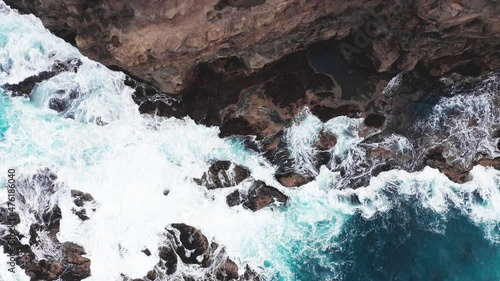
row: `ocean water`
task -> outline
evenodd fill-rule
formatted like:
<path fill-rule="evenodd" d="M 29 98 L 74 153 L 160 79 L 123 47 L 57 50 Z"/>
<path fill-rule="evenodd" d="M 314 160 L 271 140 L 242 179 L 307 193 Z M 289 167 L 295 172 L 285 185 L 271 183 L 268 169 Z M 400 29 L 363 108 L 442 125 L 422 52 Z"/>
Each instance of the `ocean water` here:
<path fill-rule="evenodd" d="M 201 127 L 188 118 L 178 119 L 141 115 L 131 97 L 134 89 L 124 86 L 124 76 L 82 56 L 76 49 L 50 34 L 33 15 L 20 15 L 0 2 L 0 85 L 15 83 L 49 68 L 56 61 L 79 58 L 84 62 L 77 73 L 63 73 L 39 84 L 35 89 L 32 98 L 12 97 L 0 86 L 0 182 L 5 182 L 8 168 L 15 168 L 19 175 L 29 175 L 44 167 L 52 169 L 58 176 L 56 193 L 48 199 L 39 188 L 17 191 L 29 193 L 27 204 L 17 205 L 21 218 L 18 231 L 28 234 L 33 210 L 40 210 L 57 203 L 63 211 L 59 241 L 71 241 L 84 246 L 92 263 L 90 281 L 118 281 L 122 273 L 134 278 L 142 277 L 158 262 L 159 235 L 168 224 L 181 222 L 200 228 L 205 235 L 225 246 L 228 253 L 241 267 L 247 263 L 260 273 L 263 280 L 422 281 L 500 281 L 500 171 L 478 166 L 471 171 L 472 181 L 461 185 L 453 183 L 435 169 L 428 168 L 412 173 L 399 170 L 384 172 L 373 178 L 368 186 L 354 190 L 346 186 L 340 173 L 331 171 L 340 166 L 348 169 L 359 161 L 361 137 L 356 132 L 363 120 L 338 117 L 323 124 L 306 110 L 287 132 L 287 140 L 301 170 L 318 174 L 316 180 L 298 189 L 287 189 L 280 186 L 273 177 L 274 168 L 260 156 L 234 141 L 219 139 L 217 127 Z M 249 167 L 254 177 L 278 188 L 291 198 L 285 208 L 267 208 L 254 213 L 239 207 L 229 208 L 224 199 L 233 189 L 208 191 L 194 183 L 192 179 L 201 176 L 213 159 L 233 161 Z M 441 108 L 491 105 L 498 92 L 464 98 L 445 99 L 437 105 L 428 122 L 419 123 L 419 129 L 432 131 L 441 126 L 455 124 L 460 115 L 448 119 Z M 316 135 L 323 128 L 338 136 L 338 143 L 331 152 L 336 162 L 316 173 L 311 163 Z M 88 211 L 89 220 L 82 222 L 71 211 L 70 189 L 90 192 L 96 200 L 95 212 Z M 491 140 L 479 133 L 461 134 L 455 149 L 483 147 L 485 151 L 493 151 Z M 65 111 L 58 113 L 48 108 L 50 98 L 62 93 L 78 92 L 78 96 Z M 7 271 L 6 254 L 0 252 L 0 280 L 30 280 L 18 267 L 15 275 Z M 499 109 L 493 106 L 481 114 L 482 128 L 495 124 Z M 195 268 L 181 264 L 172 281 L 183 271 L 201 275 Z M 34 249 L 39 257 L 51 253 L 50 247 Z M 7 200 L 6 189 L 0 189 L 0 204 Z M 404 140 L 397 139 L 403 149 L 411 149 Z M 141 252 L 146 246 L 153 254 L 148 257 Z M 164 190 L 170 190 L 169 196 L 162 196 Z M 357 195 L 359 203 L 350 199 Z"/>

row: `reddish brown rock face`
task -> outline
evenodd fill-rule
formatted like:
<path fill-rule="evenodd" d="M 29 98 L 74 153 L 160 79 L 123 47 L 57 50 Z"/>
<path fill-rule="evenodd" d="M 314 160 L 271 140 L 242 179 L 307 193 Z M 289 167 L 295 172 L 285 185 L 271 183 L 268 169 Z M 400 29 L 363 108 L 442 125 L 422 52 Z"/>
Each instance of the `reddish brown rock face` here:
<path fill-rule="evenodd" d="M 26 0 L 6 0 L 12 6 L 39 16 L 47 28 L 76 45 L 86 55 L 109 66 L 117 66 L 153 84 L 165 92 L 176 93 L 185 87 L 186 76 L 190 69 L 199 62 L 212 61 L 220 57 L 237 56 L 243 60 L 250 73 L 260 69 L 265 65 L 314 42 L 330 39 L 343 41 L 342 52 L 347 59 L 358 64 L 368 64 L 371 68 L 381 72 L 393 69 L 411 70 L 419 63 L 436 76 L 455 70 L 474 73 L 500 66 L 498 47 L 500 40 L 500 5 L 494 1 L 475 0 L 471 1 L 459 0 L 440 1 L 430 0 L 397 1 L 365 0 L 348 1 L 338 0 L 287 1 L 279 0 L 232 0 L 216 1 L 172 0 L 150 1 L 133 0 L 127 1 L 48 0 L 35 2 Z"/>

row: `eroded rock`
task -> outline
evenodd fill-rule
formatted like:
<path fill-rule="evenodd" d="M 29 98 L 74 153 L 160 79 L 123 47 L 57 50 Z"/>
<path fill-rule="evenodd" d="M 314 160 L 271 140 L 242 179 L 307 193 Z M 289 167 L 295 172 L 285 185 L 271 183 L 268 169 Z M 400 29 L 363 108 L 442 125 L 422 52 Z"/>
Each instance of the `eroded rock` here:
<path fill-rule="evenodd" d="M 216 161 L 209 167 L 208 172 L 204 173 L 201 179 L 195 179 L 195 182 L 206 187 L 208 189 L 226 188 L 229 187 L 236 186 L 249 177 L 250 173 L 248 169 L 242 166 L 235 164 L 230 161 Z"/>
<path fill-rule="evenodd" d="M 63 72 L 77 72 L 79 67 L 83 63 L 78 59 L 72 59 L 62 62 L 59 61 L 54 63 L 49 71 L 43 71 L 36 75 L 31 76 L 16 84 L 8 84 L 4 87 L 9 91 L 11 91 L 13 96 L 26 96 L 31 97 L 31 94 L 36 85 L 39 83 L 49 79 Z M 61 105 L 53 105 L 56 111 Z"/>
<path fill-rule="evenodd" d="M 246 62 L 250 73 L 295 51 L 314 42 L 331 39 L 341 43 L 342 52 L 345 58 L 359 65 L 368 65 L 370 69 L 381 72 L 393 70 L 410 70 L 419 65 L 424 66 L 431 75 L 440 75 L 453 71 L 461 71 L 470 74 L 477 74 L 484 70 L 498 67 L 500 63 L 498 49 L 500 25 L 497 15 L 500 10 L 500 5 L 493 1 L 386 1 L 362 0 L 353 1 L 327 0 L 299 1 L 263 0 L 223 0 L 218 4 L 213 1 L 173 1 L 147 2 L 136 0 L 122 2 L 118 1 L 53 0 L 33 3 L 27 0 L 7 0 L 6 3 L 27 13 L 32 13 L 39 17 L 48 29 L 78 47 L 84 55 L 110 66 L 117 66 L 148 82 L 166 92 L 178 92 L 184 88 L 187 74 L 196 61 L 209 62 L 223 56 L 237 56 Z"/>
<path fill-rule="evenodd" d="M 83 255 L 87 254 L 81 246 L 71 242 L 60 242 L 57 237 L 62 217 L 61 210 L 57 204 L 57 195 L 62 183 L 57 182 L 57 175 L 48 169 L 42 169 L 32 176 L 20 177 L 17 182 L 17 191 L 16 195 L 18 202 L 24 202 L 22 212 L 28 212 L 33 215 L 36 221 L 29 226 L 29 233 L 20 233 L 15 231 L 14 239 L 9 242 L 14 244 L 17 257 L 16 262 L 32 280 L 50 280 L 77 281 L 85 279 L 91 275 L 90 267 L 91 261 Z M 9 247 L 6 238 L 7 233 L 2 233 L 0 239 L 0 243 L 7 253 Z M 33 201 L 31 196 L 36 196 L 38 204 L 35 206 L 28 203 Z M 22 237 L 29 237 L 29 245 L 21 242 Z M 19 215 L 15 214 L 13 223 L 21 223 L 16 219 Z M 0 221 L 3 225 L 3 220 Z"/>

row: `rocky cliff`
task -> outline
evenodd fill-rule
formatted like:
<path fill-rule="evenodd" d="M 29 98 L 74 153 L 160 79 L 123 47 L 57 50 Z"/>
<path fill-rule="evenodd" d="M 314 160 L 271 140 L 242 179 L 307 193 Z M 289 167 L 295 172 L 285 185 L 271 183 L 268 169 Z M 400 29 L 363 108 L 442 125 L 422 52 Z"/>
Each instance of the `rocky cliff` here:
<path fill-rule="evenodd" d="M 185 89 L 189 71 L 200 62 L 210 62 L 218 58 L 232 56 L 239 57 L 246 67 L 246 74 L 252 73 L 290 53 L 297 51 L 314 42 L 331 39 L 341 42 L 341 51 L 346 60 L 383 72 L 393 69 L 410 70 L 419 64 L 423 66 L 433 75 L 441 75 L 450 71 L 465 71 L 474 74 L 499 66 L 500 20 L 497 16 L 500 11 L 500 4 L 495 1 L 479 0 L 468 1 L 462 0 L 357 0 L 353 1 L 333 0 L 221 0 L 164 0 L 152 1 L 130 0 L 125 1 L 109 0 L 48 0 L 44 1 L 6 0 L 9 5 L 40 17 L 47 28 L 75 45 L 86 55 L 111 67 L 118 67 L 166 92 L 178 93 Z"/>

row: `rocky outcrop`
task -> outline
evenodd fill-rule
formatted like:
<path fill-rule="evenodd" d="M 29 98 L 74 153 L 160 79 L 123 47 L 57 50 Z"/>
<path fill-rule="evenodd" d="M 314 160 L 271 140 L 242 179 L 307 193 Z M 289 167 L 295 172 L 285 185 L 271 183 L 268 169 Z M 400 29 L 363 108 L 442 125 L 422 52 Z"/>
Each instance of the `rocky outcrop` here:
<path fill-rule="evenodd" d="M 56 194 L 62 186 L 56 182 L 57 176 L 48 169 L 42 169 L 32 176 L 19 178 L 17 184 L 16 202 L 24 202 L 21 206 L 24 216 L 31 216 L 34 221 L 29 228 L 29 233 L 19 233 L 17 229 L 13 232 L 4 229 L 5 222 L 0 215 L 0 243 L 6 253 L 15 250 L 16 262 L 32 280 L 50 280 L 77 281 L 85 279 L 91 275 L 90 267 L 91 261 L 85 257 L 85 249 L 79 245 L 71 242 L 60 242 L 57 237 L 62 217 L 61 210 L 57 204 L 51 202 L 57 202 Z M 14 219 L 10 218 L 8 226 L 20 224 L 19 214 L 16 213 Z M 36 197 L 37 206 L 30 206 L 29 202 L 33 202 L 31 197 Z M 21 241 L 23 237 L 29 238 L 27 243 Z"/>
<path fill-rule="evenodd" d="M 242 59 L 246 67 L 246 73 L 251 73 L 269 63 L 312 43 L 332 38 L 342 43 L 342 52 L 345 58 L 357 64 L 364 64 L 380 72 L 391 70 L 411 70 L 417 65 L 422 65 L 433 75 L 441 75 L 454 70 L 477 74 L 486 69 L 496 68 L 500 64 L 498 48 L 500 29 L 500 21 L 497 16 L 500 5 L 494 1 L 436 0 L 389 1 L 371 0 L 343 1 L 318 0 L 308 1 L 259 0 L 185 1 L 167 0 L 147 2 L 137 0 L 121 1 L 52 0 L 35 2 L 26 0 L 6 0 L 8 4 L 23 11 L 36 14 L 51 31 L 77 46 L 86 55 L 109 66 L 116 66 L 156 86 L 165 92 L 178 93 L 185 87 L 189 71 L 197 62 L 209 62 L 221 57 L 236 56 Z"/>
<path fill-rule="evenodd" d="M 16 84 L 10 84 L 4 85 L 7 91 L 11 91 L 13 96 L 26 96 L 31 97 L 32 92 L 36 85 L 39 83 L 49 79 L 63 72 L 76 72 L 82 63 L 79 59 L 72 59 L 62 62 L 59 61 L 54 63 L 49 71 L 43 71 L 36 75 L 31 76 Z M 52 109 L 59 111 L 63 111 L 57 109 L 61 106 L 58 106 L 54 104 Z"/>
<path fill-rule="evenodd" d="M 245 208 L 250 210 L 254 212 L 259 210 L 272 204 L 276 204 L 281 205 L 287 203 L 288 197 L 277 189 L 273 187 L 267 185 L 263 182 L 258 180 L 253 182 L 251 187 L 247 190 L 236 190 L 227 196 L 226 200 L 228 205 L 231 207 L 242 204 L 241 205 Z"/>
<path fill-rule="evenodd" d="M 181 223 L 168 225 L 165 232 L 162 235 L 163 238 L 158 249 L 159 257 L 159 261 L 155 267 L 151 270 L 141 279 L 133 279 L 146 281 L 163 280 L 174 280 L 178 278 L 182 278 L 182 280 L 217 280 L 221 281 L 240 280 L 256 281 L 260 280 L 259 275 L 246 264 L 245 272 L 240 276 L 238 266 L 234 261 L 230 259 L 223 246 L 221 246 L 214 241 L 209 240 L 200 230 L 192 226 Z M 190 269 L 179 273 L 178 268 L 181 263 L 183 268 L 187 267 Z M 133 280 L 130 278 L 123 275 L 123 280 Z"/>

